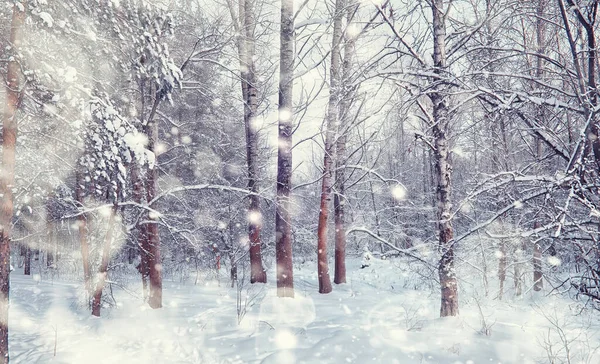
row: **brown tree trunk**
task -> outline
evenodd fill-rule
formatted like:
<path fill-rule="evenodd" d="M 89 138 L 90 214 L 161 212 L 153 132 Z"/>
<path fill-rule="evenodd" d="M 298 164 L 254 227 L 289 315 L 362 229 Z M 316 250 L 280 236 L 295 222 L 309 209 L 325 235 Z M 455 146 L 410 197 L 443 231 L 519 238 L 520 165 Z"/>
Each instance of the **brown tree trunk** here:
<path fill-rule="evenodd" d="M 87 295 L 88 306 L 92 295 L 92 288 L 89 249 L 87 219 L 86 214 L 82 213 L 77 216 L 77 221 L 83 269 L 84 279 L 84 284 Z M 84 204 L 85 182 L 82 173 L 78 170 L 76 173 L 76 200 L 79 206 L 83 208 Z"/>
<path fill-rule="evenodd" d="M 11 226 L 13 214 L 13 192 L 17 130 L 17 124 L 16 115 L 19 107 L 21 87 L 20 79 L 21 75 L 20 65 L 16 56 L 10 58 L 7 71 L 6 96 L 6 103 L 3 118 L 2 141 L 2 162 L 0 178 L 0 205 L 0 331 L 0 363 L 9 363 L 8 338 L 8 313 L 10 278 L 10 254 Z M 21 42 L 21 29 L 25 21 L 27 3 L 24 1 L 20 3 L 16 1 L 13 7 L 10 40 L 12 52 L 16 54 L 20 48 Z"/>
<path fill-rule="evenodd" d="M 341 179 L 345 177 L 338 174 L 336 178 L 340 178 L 340 182 L 336 183 L 337 187 L 339 188 L 334 195 L 335 227 L 335 266 L 334 283 L 339 284 L 346 283 L 346 265 L 345 261 L 346 251 L 346 237 L 345 226 L 344 209 L 343 182 Z"/>
<path fill-rule="evenodd" d="M 453 229 L 450 219 L 451 215 L 451 167 L 449 142 L 447 136 L 449 124 L 447 85 L 444 81 L 444 73 L 447 67 L 446 58 L 445 40 L 446 36 L 444 0 L 432 0 L 433 22 L 433 39 L 434 51 L 433 55 L 434 67 L 433 71 L 435 75 L 433 79 L 434 85 L 430 97 L 433 107 L 433 114 L 434 124 L 432 128 L 434 143 L 435 172 L 437 179 L 437 190 L 436 197 L 438 208 L 437 214 L 438 226 L 438 240 L 441 256 L 438 269 L 441 288 L 441 306 L 440 313 L 441 317 L 450 316 L 455 316 L 459 314 L 457 281 L 454 264 Z"/>
<path fill-rule="evenodd" d="M 262 217 L 258 192 L 258 144 L 259 138 L 255 123 L 258 107 L 258 91 L 256 87 L 256 74 L 254 58 L 255 52 L 255 37 L 254 32 L 255 26 L 253 0 L 240 0 L 244 2 L 240 9 L 239 19 L 241 36 L 238 47 L 242 68 L 242 91 L 244 103 L 244 120 L 246 136 L 246 143 L 248 178 L 248 190 L 253 193 L 249 196 L 250 202 L 248 213 L 249 224 L 248 229 L 250 246 L 249 250 L 251 269 L 250 283 L 266 283 L 267 279 L 266 273 L 262 263 L 261 244 Z"/>
<path fill-rule="evenodd" d="M 110 250 L 113 238 L 113 231 L 115 227 L 115 219 L 117 212 L 117 204 L 112 209 L 107 226 L 107 230 L 105 238 L 99 271 L 98 278 L 94 294 L 92 308 L 92 315 L 100 317 L 102 302 L 102 293 L 106 283 L 108 265 L 110 257 Z"/>
<path fill-rule="evenodd" d="M 277 176 L 276 219 L 276 249 L 277 291 L 278 297 L 294 297 L 291 224 L 290 203 L 292 166 L 293 99 L 294 40 L 294 17 L 293 0 L 282 0 L 281 7 L 280 52 L 280 63 L 278 135 L 279 136 Z"/>
<path fill-rule="evenodd" d="M 345 199 L 345 171 L 343 167 L 346 162 L 346 146 L 349 121 L 349 109 L 351 100 L 353 96 L 353 91 L 350 79 L 352 71 L 356 40 L 355 36 L 347 31 L 344 34 L 344 58 L 342 64 L 342 76 L 340 84 L 341 100 L 339 110 L 339 133 L 335 146 L 336 159 L 335 168 L 334 198 L 335 228 L 335 266 L 334 283 L 339 284 L 346 283 L 346 238 L 344 209 Z M 348 0 L 346 6 L 346 23 L 348 28 L 352 23 L 358 6 L 355 0 Z"/>
<path fill-rule="evenodd" d="M 327 226 L 333 181 L 333 165 L 335 149 L 335 140 L 339 127 L 339 107 L 338 102 L 340 95 L 340 48 L 342 37 L 342 25 L 344 0 L 336 0 L 334 12 L 330 73 L 330 88 L 325 127 L 324 154 L 323 172 L 317 235 L 318 234 L 317 253 L 319 293 L 330 293 L 332 289 L 329 272 L 327 252 Z"/>
<path fill-rule="evenodd" d="M 146 226 L 138 223 L 136 226 L 138 232 L 137 241 L 137 246 L 140 257 L 140 262 L 137 268 L 140 273 L 142 279 L 143 295 L 145 301 L 148 295 L 148 276 L 149 272 L 148 267 L 148 250 L 146 234 Z M 144 186 L 140 174 L 140 167 L 134 162 L 131 167 L 132 195 L 134 202 L 141 206 L 145 202 L 144 197 Z M 148 216 L 148 212 L 146 210 L 142 210 L 138 220 L 147 220 Z"/>
<path fill-rule="evenodd" d="M 148 301 L 151 308 L 156 309 L 162 307 L 162 268 L 160 254 L 160 239 L 158 226 L 158 222 L 154 222 L 151 220 L 158 220 L 158 216 L 154 216 L 150 214 L 146 228 L 146 234 L 145 238 L 146 245 L 144 250 L 147 252 L 147 262 L 149 290 Z M 158 172 L 157 162 L 157 156 L 155 156 L 155 165 L 147 170 L 146 175 L 146 198 L 149 205 L 156 196 L 156 188 Z M 157 152 L 155 147 L 158 140 L 158 125 L 152 117 L 158 102 L 155 100 L 153 110 L 147 122 L 146 129 L 146 135 L 149 137 L 148 148 L 151 152 Z"/>
<path fill-rule="evenodd" d="M 329 170 L 326 173 L 330 176 L 324 176 L 321 197 L 320 210 L 318 222 L 318 239 L 317 250 L 318 271 L 319 293 L 330 293 L 332 290 L 331 282 L 329 272 L 327 254 L 327 222 L 331 188 L 331 157 L 325 156 L 325 168 Z"/>

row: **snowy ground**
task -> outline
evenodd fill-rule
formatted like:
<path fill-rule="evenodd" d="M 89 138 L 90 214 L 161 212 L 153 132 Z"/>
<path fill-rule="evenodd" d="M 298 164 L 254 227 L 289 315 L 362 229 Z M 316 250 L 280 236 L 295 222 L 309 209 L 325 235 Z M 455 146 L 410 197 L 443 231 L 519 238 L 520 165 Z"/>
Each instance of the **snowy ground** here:
<path fill-rule="evenodd" d="M 93 318 L 77 304 L 80 287 L 75 283 L 42 281 L 21 275 L 19 270 L 12 273 L 10 320 L 11 335 L 10 346 L 12 363 L 317 363 L 549 363 L 548 351 L 556 356 L 556 363 L 566 362 L 567 348 L 571 363 L 600 363 L 600 321 L 569 300 L 545 297 L 508 302 L 462 297 L 461 317 L 448 319 L 438 319 L 439 302 L 437 294 L 414 290 L 392 262 L 379 261 L 372 267 L 358 270 L 359 262 L 349 264 L 349 282 L 328 295 L 318 295 L 313 264 L 298 267 L 295 274 L 297 299 L 279 299 L 275 297 L 274 284 L 242 290 L 244 295 L 249 294 L 248 311 L 239 324 L 236 306 L 236 289 L 229 288 L 224 278 L 219 286 L 213 281 L 205 281 L 201 284 L 165 282 L 163 310 L 149 310 L 129 293 L 114 288 L 118 307 L 103 311 L 104 318 Z M 491 328 L 486 333 L 482 326 L 482 316 Z"/>

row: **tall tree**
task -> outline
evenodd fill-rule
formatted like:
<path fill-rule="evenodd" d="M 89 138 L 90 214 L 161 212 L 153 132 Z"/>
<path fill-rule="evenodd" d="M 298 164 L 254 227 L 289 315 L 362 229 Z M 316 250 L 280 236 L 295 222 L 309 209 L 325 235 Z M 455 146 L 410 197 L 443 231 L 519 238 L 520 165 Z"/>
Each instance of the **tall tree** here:
<path fill-rule="evenodd" d="M 249 195 L 250 205 L 248 211 L 248 217 L 249 251 L 251 275 L 250 279 L 251 283 L 266 283 L 267 277 L 262 263 L 261 244 L 262 215 L 260 205 L 260 198 L 258 194 L 258 182 L 259 178 L 258 161 L 259 135 L 255 120 L 258 114 L 258 108 L 259 104 L 256 71 L 255 52 L 256 44 L 255 31 L 256 25 L 254 0 L 239 0 L 238 13 L 236 17 L 232 2 L 228 3 L 235 29 L 238 34 L 237 43 L 238 53 L 240 60 L 242 98 L 244 105 L 244 122 L 246 141 L 246 156 L 248 183 L 247 181 L 248 190 L 252 193 Z"/>
<path fill-rule="evenodd" d="M 343 44 L 344 54 L 342 64 L 342 73 L 339 88 L 340 92 L 339 119 L 338 134 L 335 143 L 335 173 L 334 192 L 335 248 L 335 264 L 334 283 L 338 284 L 346 283 L 346 265 L 345 261 L 346 253 L 345 205 L 345 182 L 346 176 L 345 171 L 347 135 L 349 131 L 350 117 L 350 103 L 353 97 L 354 91 L 351 78 L 353 73 L 353 62 L 355 53 L 356 35 L 352 33 L 353 27 L 357 25 L 352 24 L 359 5 L 354 0 L 347 0 L 346 4 L 344 8 L 346 21 L 346 28 L 343 35 Z"/>
<path fill-rule="evenodd" d="M 433 27 L 433 66 L 432 89 L 429 95 L 433 109 L 433 127 L 435 172 L 437 185 L 436 197 L 438 208 L 437 214 L 438 236 L 438 242 L 441 255 L 438 269 L 441 288 L 441 301 L 440 316 L 457 316 L 459 311 L 458 302 L 458 291 L 456 275 L 454 264 L 454 232 L 451 221 L 451 194 L 452 188 L 451 179 L 452 169 L 450 159 L 450 151 L 448 135 L 450 124 L 448 85 L 446 74 L 447 70 L 446 49 L 446 12 L 444 0 L 433 0 L 431 3 Z"/>
<path fill-rule="evenodd" d="M 319 290 L 320 293 L 329 293 L 332 289 L 329 272 L 327 252 L 327 223 L 331 198 L 331 194 L 334 178 L 333 163 L 335 159 L 335 149 L 336 145 L 335 140 L 338 135 L 339 125 L 340 73 L 341 75 L 341 67 L 340 63 L 341 57 L 340 52 L 342 40 L 342 27 L 344 0 L 336 0 L 334 12 L 330 70 L 329 98 L 327 107 L 325 129 L 324 152 L 323 172 L 320 201 L 320 206 L 318 224 L 318 234 L 317 255 Z"/>
<path fill-rule="evenodd" d="M 251 263 L 251 283 L 266 283 L 267 278 L 265 270 L 262 264 L 261 247 L 261 240 L 262 216 L 260 206 L 260 199 L 258 195 L 258 148 L 259 136 L 256 127 L 255 119 L 258 113 L 258 96 L 255 60 L 255 17 L 253 0 L 245 0 L 244 13 L 244 37 L 243 41 L 246 43 L 245 52 L 243 61 L 246 67 L 242 69 L 245 74 L 242 81 L 243 83 L 245 79 L 246 91 L 246 95 L 244 113 L 244 117 L 246 133 L 248 177 L 248 189 L 252 194 L 250 195 L 249 222 L 250 257 Z"/>
<path fill-rule="evenodd" d="M 10 254 L 11 226 L 13 214 L 13 191 L 16 151 L 17 125 L 17 113 L 19 106 L 22 88 L 21 81 L 21 66 L 19 62 L 19 54 L 22 36 L 21 31 L 26 19 L 27 1 L 15 1 L 12 10 L 12 15 L 10 39 L 12 54 L 8 64 L 6 83 L 6 100 L 3 118 L 2 141 L 2 163 L 0 177 L 0 192 L 1 196 L 0 219 L 0 354 L 1 363 L 9 363 L 9 350 L 8 343 L 9 335 L 8 320 L 10 277 Z"/>
<path fill-rule="evenodd" d="M 276 217 L 275 225 L 277 286 L 278 297 L 294 297 L 291 220 L 290 205 L 292 166 L 292 139 L 294 110 L 293 105 L 293 76 L 295 52 L 294 47 L 294 11 L 293 0 L 281 0 L 280 52 L 280 64 L 278 122 L 278 147 Z"/>
<path fill-rule="evenodd" d="M 536 6 L 536 17 L 535 26 L 536 32 L 535 36 L 536 40 L 537 53 L 535 69 L 535 79 L 542 81 L 544 74 L 544 62 L 543 58 L 546 52 L 546 43 L 545 39 L 546 35 L 545 28 L 546 23 L 545 16 L 545 11 L 548 5 L 546 0 L 538 0 Z M 533 241 L 533 267 L 534 291 L 541 291 L 543 287 L 542 256 L 542 248 L 540 243 L 542 239 L 538 238 Z M 542 161 L 543 157 L 542 141 L 536 137 L 536 159 L 539 165 Z M 543 106 L 537 106 L 537 123 L 540 125 L 545 125 L 545 115 Z M 533 228 L 537 229 L 541 227 L 540 219 L 536 219 Z"/>
<path fill-rule="evenodd" d="M 160 254 L 160 239 L 158 225 L 159 216 L 155 214 L 149 214 L 149 221 L 145 224 L 146 228 L 145 237 L 143 244 L 143 250 L 146 255 L 146 260 L 148 275 L 148 304 L 154 309 L 162 307 L 162 268 Z M 145 132 L 148 137 L 148 150 L 153 153 L 156 153 L 156 146 L 158 142 L 158 124 L 153 116 L 159 99 L 157 91 L 153 109 L 146 123 Z M 149 204 L 153 201 L 157 193 L 157 187 L 158 167 L 155 162 L 149 164 L 146 174 L 146 198 Z"/>
<path fill-rule="evenodd" d="M 81 212 L 77 218 L 77 222 L 82 261 L 84 280 L 84 285 L 86 292 L 88 305 L 92 296 L 92 286 L 90 262 L 90 253 L 88 237 L 88 232 L 87 217 L 85 213 Z M 75 189 L 75 196 L 78 207 L 84 207 L 85 184 L 81 163 L 78 163 L 76 168 Z"/>

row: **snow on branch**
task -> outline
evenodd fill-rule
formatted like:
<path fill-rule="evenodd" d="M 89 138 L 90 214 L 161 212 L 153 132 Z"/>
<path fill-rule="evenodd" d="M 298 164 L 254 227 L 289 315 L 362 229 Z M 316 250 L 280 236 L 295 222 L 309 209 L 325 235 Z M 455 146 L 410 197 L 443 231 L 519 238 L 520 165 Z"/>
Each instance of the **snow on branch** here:
<path fill-rule="evenodd" d="M 433 268 L 438 269 L 429 262 L 420 257 L 415 254 L 421 248 L 428 247 L 428 244 L 422 244 L 414 246 L 408 249 L 399 248 L 394 245 L 387 240 L 379 236 L 370 230 L 363 227 L 355 227 L 348 230 L 345 234 L 348 236 L 352 233 L 364 233 L 368 235 L 392 249 L 400 253 L 415 259 Z"/>

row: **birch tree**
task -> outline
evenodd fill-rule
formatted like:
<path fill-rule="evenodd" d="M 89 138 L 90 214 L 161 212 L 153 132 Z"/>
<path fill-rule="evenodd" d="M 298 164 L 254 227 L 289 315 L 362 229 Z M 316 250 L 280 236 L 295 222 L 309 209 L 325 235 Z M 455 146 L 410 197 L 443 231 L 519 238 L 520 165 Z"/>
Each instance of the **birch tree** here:
<path fill-rule="evenodd" d="M 251 274 L 250 279 L 251 283 L 266 283 L 267 277 L 262 262 L 261 243 L 262 215 L 260 205 L 260 198 L 258 190 L 259 171 L 258 167 L 259 145 L 259 136 L 256 124 L 259 103 L 257 83 L 255 55 L 256 44 L 255 33 L 255 0 L 239 0 L 238 14 L 235 14 L 234 4 L 230 0 L 228 4 L 235 29 L 238 35 L 236 41 L 240 60 L 242 100 L 244 105 L 244 124 L 246 140 L 246 157 L 248 181 L 247 186 L 252 193 L 249 197 L 250 203 L 248 214 L 249 253 Z"/>
<path fill-rule="evenodd" d="M 432 0 L 431 5 L 432 14 L 433 62 L 432 91 L 429 95 L 432 105 L 432 128 L 434 152 L 435 170 L 437 186 L 436 194 L 438 227 L 438 239 L 441 256 L 439 264 L 439 276 L 441 288 L 441 301 L 440 316 L 457 316 L 459 311 L 457 279 L 454 264 L 454 232 L 451 220 L 451 199 L 452 185 L 451 181 L 452 169 L 450 158 L 450 150 L 448 136 L 451 120 L 448 90 L 449 86 L 446 77 L 447 68 L 446 49 L 446 17 L 449 11 L 444 0 Z"/>
<path fill-rule="evenodd" d="M 319 293 L 330 293 L 332 289 L 329 272 L 327 252 L 327 223 L 329 212 L 329 208 L 334 177 L 333 165 L 335 158 L 336 137 L 338 137 L 339 125 L 339 102 L 340 98 L 341 58 L 342 29 L 343 11 L 345 5 L 343 0 L 336 0 L 334 10 L 331 54 L 330 73 L 329 98 L 327 106 L 325 126 L 323 173 L 320 200 L 320 206 L 318 224 L 318 233 L 317 256 L 319 288 Z"/>
<path fill-rule="evenodd" d="M 292 168 L 292 139 L 294 112 L 293 103 L 293 76 L 295 52 L 294 37 L 294 11 L 293 0 L 281 0 L 281 7 L 279 91 L 278 120 L 278 148 L 276 213 L 275 228 L 277 285 L 279 297 L 294 297 L 292 247 L 292 239 L 290 207 Z"/>
<path fill-rule="evenodd" d="M 344 9 L 344 16 L 346 20 L 346 27 L 343 33 L 343 54 L 341 77 L 339 88 L 341 94 L 340 96 L 338 116 L 338 133 L 335 143 L 335 171 L 334 192 L 335 236 L 335 266 L 334 283 L 338 284 L 346 283 L 346 265 L 345 260 L 346 256 L 345 195 L 345 184 L 346 174 L 344 168 L 346 162 L 347 152 L 347 136 L 351 120 L 350 105 L 354 95 L 355 87 L 352 83 L 352 77 L 354 73 L 353 65 L 355 56 L 355 47 L 357 35 L 352 33 L 357 26 L 354 22 L 359 5 L 353 0 L 347 0 Z"/>

